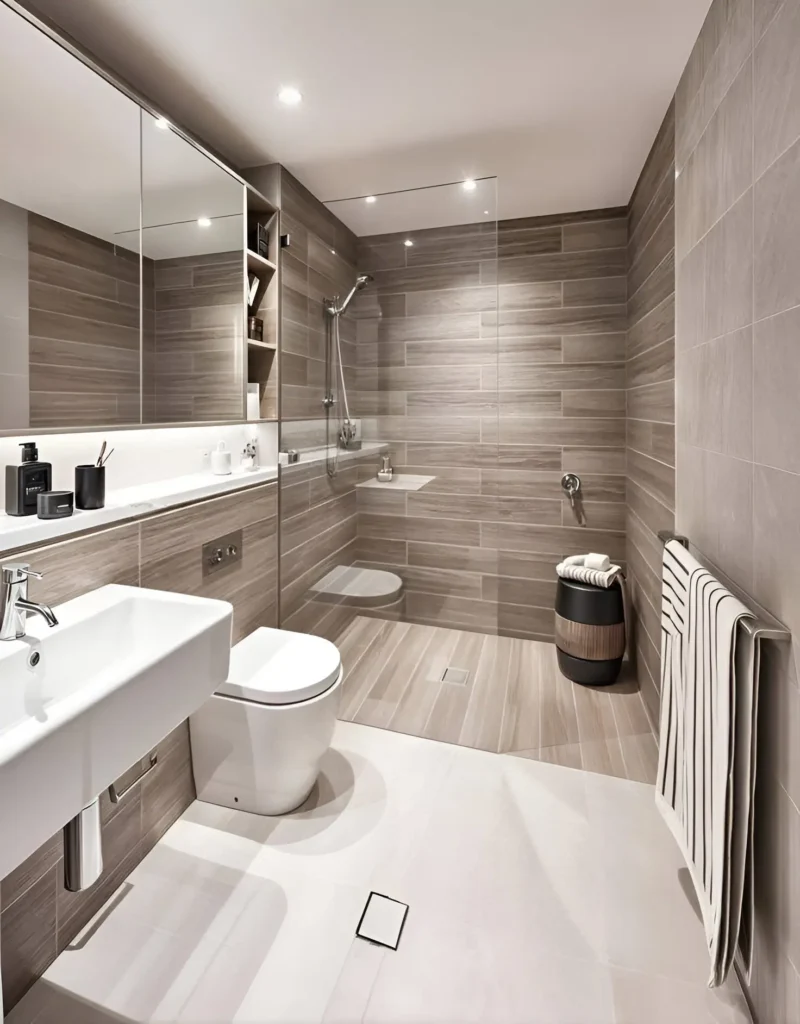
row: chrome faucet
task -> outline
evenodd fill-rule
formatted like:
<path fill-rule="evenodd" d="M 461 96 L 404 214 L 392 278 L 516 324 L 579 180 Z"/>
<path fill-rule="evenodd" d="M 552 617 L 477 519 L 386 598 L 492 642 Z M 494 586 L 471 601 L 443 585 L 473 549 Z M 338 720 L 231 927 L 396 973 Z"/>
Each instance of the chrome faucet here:
<path fill-rule="evenodd" d="M 30 577 L 41 579 L 43 574 L 32 570 L 27 563 L 11 563 L 2 566 L 0 584 L 0 641 L 23 639 L 26 633 L 27 614 L 39 614 L 51 628 L 58 625 L 58 621 L 50 606 L 30 601 L 27 596 L 28 581 Z"/>

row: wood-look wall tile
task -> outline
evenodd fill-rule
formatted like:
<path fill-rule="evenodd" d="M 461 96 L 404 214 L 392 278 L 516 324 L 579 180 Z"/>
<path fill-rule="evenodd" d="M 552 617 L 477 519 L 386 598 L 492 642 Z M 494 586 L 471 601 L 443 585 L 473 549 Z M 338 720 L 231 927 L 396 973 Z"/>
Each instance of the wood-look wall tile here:
<path fill-rule="evenodd" d="M 562 281 L 545 281 L 543 282 L 528 282 L 513 284 L 502 284 L 497 287 L 498 308 L 507 310 L 558 307 L 564 304 L 568 304 L 563 298 Z M 483 311 L 490 311 L 496 306 L 488 304 Z"/>
<path fill-rule="evenodd" d="M 64 390 L 70 390 L 83 382 L 76 373 L 83 372 L 89 376 L 95 371 L 106 373 L 121 372 L 119 382 L 126 390 L 139 390 L 140 355 L 137 349 L 39 338 L 32 335 L 29 340 L 28 351 L 30 365 L 36 365 L 41 390 L 61 390 L 62 369 L 68 386 Z"/>
<path fill-rule="evenodd" d="M 485 443 L 499 443 L 503 445 L 561 445 L 577 447 L 615 447 L 624 445 L 625 429 L 625 419 L 587 417 L 508 417 L 500 417 L 499 425 L 496 419 L 483 419 L 481 427 L 481 440 Z"/>
<path fill-rule="evenodd" d="M 600 277 L 615 277 L 625 275 L 627 268 L 627 256 L 625 248 L 606 248 L 593 251 L 583 251 L 556 253 L 538 256 L 505 258 L 500 259 L 498 263 L 498 279 L 501 284 L 525 283 L 540 281 L 564 281 Z"/>
<path fill-rule="evenodd" d="M 501 604 L 523 605 L 550 609 L 554 607 L 556 591 L 556 578 L 547 580 L 518 578 L 520 577 L 492 575 L 483 577 L 482 599 Z"/>
<path fill-rule="evenodd" d="M 497 397 L 493 390 L 487 390 L 484 383 L 484 390 L 468 391 L 409 391 L 406 396 L 406 409 L 408 416 L 446 417 L 487 416 L 497 414 L 498 404 Z M 535 393 L 532 397 L 531 404 L 535 403 Z"/>
<path fill-rule="evenodd" d="M 675 451 L 676 441 L 674 424 L 629 419 L 627 423 L 627 447 L 652 457 L 671 466 L 675 466 Z"/>
<path fill-rule="evenodd" d="M 494 362 L 501 364 L 514 364 L 562 362 L 562 340 L 560 336 L 552 335 L 509 337 L 498 338 L 490 329 L 484 328 L 485 335 L 484 344 L 492 344 L 495 355 Z"/>
<path fill-rule="evenodd" d="M 444 543 L 414 542 L 408 542 L 408 564 L 412 566 L 485 574 L 493 574 L 497 572 L 498 562 L 497 553 L 486 548 L 462 546 Z"/>
<path fill-rule="evenodd" d="M 15 560 L 29 562 L 34 569 L 44 574 L 44 580 L 30 579 L 29 588 L 30 599 L 56 605 L 108 584 L 139 586 L 139 524 L 121 526 L 48 546 L 22 550 L 15 554 Z"/>
<path fill-rule="evenodd" d="M 546 391 L 558 391 L 570 389 L 596 389 L 607 390 L 625 387 L 624 364 L 583 364 L 562 364 L 501 365 L 499 373 L 499 385 L 501 392 L 526 389 Z M 500 395 L 501 406 L 505 400 L 505 394 Z"/>
<path fill-rule="evenodd" d="M 444 315 L 418 316 L 403 318 L 386 318 L 379 323 L 379 337 L 381 341 L 406 342 L 419 342 L 442 341 L 450 339 L 460 339 L 477 338 L 481 336 L 481 313 L 461 313 Z"/>
<path fill-rule="evenodd" d="M 113 301 L 117 301 L 117 278 L 76 264 L 44 256 L 33 250 L 29 253 L 28 262 L 29 280 L 38 283 L 55 286 L 82 293 L 86 295 Z"/>
<path fill-rule="evenodd" d="M 480 523 L 481 546 L 508 552 L 516 551 L 563 556 L 567 552 L 582 550 L 588 546 L 589 550 L 603 551 L 614 559 L 625 558 L 625 540 L 623 532 L 603 531 L 577 527 L 490 523 Z"/>
<path fill-rule="evenodd" d="M 2 880 L 0 884 L 0 896 L 3 913 L 38 880 L 59 864 L 62 854 L 62 833 L 59 831 L 38 848 L 34 853 Z"/>
<path fill-rule="evenodd" d="M 159 745 L 159 762 L 156 768 L 146 776 L 141 785 L 142 823 L 142 835 L 146 838 L 148 845 L 154 845 L 196 797 L 192 767 L 188 723 L 184 722 L 169 734 Z"/>
<path fill-rule="evenodd" d="M 139 309 L 125 304 L 91 295 L 52 285 L 30 281 L 28 290 L 30 309 L 70 316 L 84 320 L 90 320 L 138 330 L 139 326 Z"/>
<path fill-rule="evenodd" d="M 563 228 L 563 247 L 565 252 L 601 249 L 612 249 L 627 246 L 627 217 L 618 216 L 611 219 L 580 222 L 572 224 L 565 224 Z"/>
<path fill-rule="evenodd" d="M 477 521 L 457 520 L 442 518 L 431 518 L 364 514 L 359 517 L 359 533 L 368 539 L 379 540 L 387 539 L 392 540 L 424 541 L 430 543 L 453 544 L 470 547 L 480 547 L 480 525 Z"/>
<path fill-rule="evenodd" d="M 617 418 L 625 416 L 626 408 L 626 393 L 624 389 L 608 390 L 594 390 L 585 388 L 581 390 L 566 390 L 562 392 L 562 412 L 565 417 L 584 417 L 588 416 Z"/>
<path fill-rule="evenodd" d="M 458 289 L 474 287 L 481 284 L 480 265 L 476 260 L 472 262 L 408 267 L 388 270 L 376 270 L 373 275 L 375 283 L 367 288 L 375 288 L 382 293 L 408 293 L 416 291 L 429 291 L 433 289 Z"/>
<path fill-rule="evenodd" d="M 406 606 L 406 617 L 412 621 L 420 621 L 438 625 L 448 625 L 467 630 L 495 632 L 497 621 L 496 606 L 489 602 L 446 595 L 435 595 L 413 592 L 407 595 Z M 426 734 L 427 738 L 443 738 L 437 730 L 437 720 L 432 712 Z M 465 705 L 459 719 L 458 728 L 452 723 L 456 737 L 460 732 L 460 724 L 466 711 Z M 468 698 L 468 694 L 459 694 L 460 698 Z M 457 651 L 453 657 L 457 661 Z M 457 738 L 449 741 L 457 742 Z M 435 735 L 429 730 L 434 729 Z M 459 691 L 464 688 L 456 687 Z"/>
<path fill-rule="evenodd" d="M 608 305 L 516 311 L 501 310 L 499 314 L 489 313 L 481 314 L 481 332 L 483 336 L 499 333 L 501 339 L 512 337 L 561 334 L 566 335 L 622 333 L 627 327 L 627 308 L 622 305 Z"/>
<path fill-rule="evenodd" d="M 53 866 L 48 869 L 26 892 L 0 914 L 0 942 L 3 950 L 2 971 L 3 1000 L 6 1012 L 10 1010 L 53 961 L 57 955 L 56 936 L 56 895 L 58 883 L 58 866 Z"/>
<path fill-rule="evenodd" d="M 135 284 L 139 281 L 140 271 L 138 256 L 103 240 L 76 230 L 58 222 L 31 213 L 28 217 L 28 245 L 31 253 L 104 274 Z"/>
<path fill-rule="evenodd" d="M 496 364 L 498 357 L 498 346 L 496 338 L 472 338 L 446 341 L 410 342 L 396 346 L 384 343 L 377 347 L 378 365 L 399 365 L 432 367 L 492 365 Z"/>
<path fill-rule="evenodd" d="M 565 281 L 563 285 L 563 306 L 603 305 L 607 304 L 612 305 L 626 302 L 628 289 L 628 279 L 624 276 L 616 277 L 601 277 L 584 280 Z"/>
<path fill-rule="evenodd" d="M 626 367 L 626 387 L 632 388 L 666 382 L 675 379 L 675 352 L 674 341 L 670 340 L 661 343 L 628 360 Z"/>
<path fill-rule="evenodd" d="M 637 323 L 644 316 L 656 308 L 675 291 L 675 269 L 674 254 L 669 254 L 659 265 L 636 292 L 630 293 L 628 303 L 628 313 L 631 323 Z"/>
<path fill-rule="evenodd" d="M 406 259 L 408 267 L 447 264 L 455 266 L 480 258 L 494 257 L 497 252 L 497 229 L 494 220 L 484 223 L 459 225 L 421 230 L 413 233 L 413 247 L 406 248 Z"/>
<path fill-rule="evenodd" d="M 562 234 L 560 225 L 527 227 L 517 226 L 519 221 L 504 221 L 499 222 L 498 239 L 498 253 L 499 257 L 522 256 L 532 256 L 560 252 L 562 248 Z"/>
<path fill-rule="evenodd" d="M 627 409 L 629 419 L 638 419 L 669 423 L 675 423 L 675 384 L 673 380 L 668 380 L 661 383 L 631 388 L 627 393 Z"/>
<path fill-rule="evenodd" d="M 473 313 L 493 310 L 497 308 L 497 289 L 490 286 L 480 287 L 459 287 L 440 290 L 426 290 L 407 293 L 406 299 L 406 316 L 453 314 L 451 313 Z"/>
<path fill-rule="evenodd" d="M 675 509 L 675 472 L 673 468 L 629 448 L 628 455 L 628 466 L 629 478 L 640 485 L 668 508 Z"/>
<path fill-rule="evenodd" d="M 507 496 L 479 495 L 447 495 L 419 491 L 408 493 L 407 511 L 409 516 L 442 517 L 449 519 L 525 523 L 559 524 L 561 520 L 559 501 L 531 497 L 519 498 Z"/>

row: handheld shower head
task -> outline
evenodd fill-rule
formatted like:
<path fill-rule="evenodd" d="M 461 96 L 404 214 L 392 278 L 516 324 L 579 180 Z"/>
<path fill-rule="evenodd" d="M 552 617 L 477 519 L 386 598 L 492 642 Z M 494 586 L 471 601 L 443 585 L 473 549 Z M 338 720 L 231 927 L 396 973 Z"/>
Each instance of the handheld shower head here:
<path fill-rule="evenodd" d="M 363 289 L 366 285 L 375 279 L 369 274 L 362 274 L 357 277 L 355 284 L 341 304 L 337 309 L 333 306 L 329 307 L 329 311 L 334 315 L 340 315 L 344 313 L 358 290 Z"/>

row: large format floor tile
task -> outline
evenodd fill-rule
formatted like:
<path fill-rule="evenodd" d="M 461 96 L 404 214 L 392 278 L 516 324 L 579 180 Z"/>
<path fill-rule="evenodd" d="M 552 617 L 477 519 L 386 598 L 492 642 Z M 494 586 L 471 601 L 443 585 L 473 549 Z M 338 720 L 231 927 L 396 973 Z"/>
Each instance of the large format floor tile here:
<path fill-rule="evenodd" d="M 642 782 L 655 782 L 657 747 L 637 684 L 627 677 L 611 687 L 591 688 L 575 685 L 559 672 L 554 644 L 358 616 L 338 639 L 346 673 L 340 717 L 344 720 L 490 751 L 517 754 L 523 757 Z M 466 684 L 446 682 L 441 678 L 448 667 L 464 669 L 469 675 Z"/>
<path fill-rule="evenodd" d="M 524 758 L 504 756 L 349 723 L 339 723 L 317 787 L 301 810 L 281 818 L 264 818 L 197 802 L 186 811 L 105 907 L 10 1014 L 9 1024 L 105 1024 L 143 1021 L 220 1024 L 374 1024 L 482 1022 L 491 1024 L 746 1024 L 748 1017 L 735 982 L 713 993 L 706 988 L 708 960 L 702 927 L 682 887 L 680 854 L 655 810 L 652 787 Z M 355 938 L 356 925 L 371 889 L 410 904 L 408 917 L 397 952 Z"/>

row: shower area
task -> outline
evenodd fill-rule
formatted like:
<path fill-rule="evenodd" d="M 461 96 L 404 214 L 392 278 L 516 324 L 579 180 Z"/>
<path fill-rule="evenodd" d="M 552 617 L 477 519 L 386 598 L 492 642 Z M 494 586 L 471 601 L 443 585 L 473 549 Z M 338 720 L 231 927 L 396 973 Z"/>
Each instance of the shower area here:
<path fill-rule="evenodd" d="M 593 550 L 624 560 L 624 395 L 626 218 L 623 211 L 497 222 L 497 180 L 493 178 L 320 204 L 296 182 L 282 192 L 282 227 L 292 238 L 283 267 L 281 413 L 281 527 L 281 621 L 284 628 L 320 634 L 338 643 L 347 677 L 340 717 L 392 730 L 641 779 L 654 773 L 655 746 L 639 693 L 629 680 L 606 692 L 571 686 L 558 672 L 553 640 L 556 563 L 568 554 Z M 581 478 L 583 526 L 560 483 L 565 472 Z"/>

